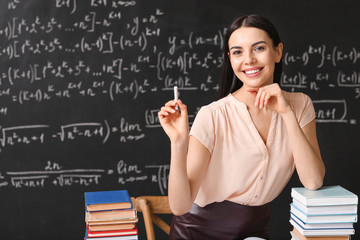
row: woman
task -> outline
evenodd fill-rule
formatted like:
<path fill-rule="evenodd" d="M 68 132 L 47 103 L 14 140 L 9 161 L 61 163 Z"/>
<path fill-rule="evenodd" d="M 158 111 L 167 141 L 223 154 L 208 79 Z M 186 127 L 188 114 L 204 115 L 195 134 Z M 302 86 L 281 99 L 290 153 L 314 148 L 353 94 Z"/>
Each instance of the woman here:
<path fill-rule="evenodd" d="M 296 169 L 302 183 L 307 189 L 315 190 L 322 186 L 325 171 L 316 136 L 314 108 L 309 97 L 301 93 L 289 93 L 282 91 L 275 81 L 279 81 L 281 70 L 281 61 L 283 45 L 275 28 L 267 19 L 258 15 L 251 15 L 238 18 L 229 28 L 225 38 L 223 73 L 219 100 L 201 108 L 197 115 L 189 134 L 187 107 L 180 100 L 167 102 L 158 113 L 161 125 L 171 140 L 171 158 L 168 193 L 170 206 L 175 216 L 171 228 L 170 239 L 243 239 L 249 237 L 258 237 L 268 239 L 268 228 L 270 216 L 270 202 L 280 194 Z M 175 110 L 178 105 L 180 112 Z"/>

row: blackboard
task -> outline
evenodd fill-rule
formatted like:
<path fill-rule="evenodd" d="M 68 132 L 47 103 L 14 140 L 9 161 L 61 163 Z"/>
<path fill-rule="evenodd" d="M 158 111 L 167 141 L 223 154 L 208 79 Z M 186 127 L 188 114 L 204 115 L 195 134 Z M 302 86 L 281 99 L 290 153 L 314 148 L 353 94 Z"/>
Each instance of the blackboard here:
<path fill-rule="evenodd" d="M 356 194 L 360 193 L 359 155 L 360 93 L 360 33 L 357 28 L 360 23 L 359 4 L 355 1 L 275 1 L 183 0 L 179 1 L 159 0 L 2 0 L 0 4 L 0 140 L 0 239 L 83 239 L 85 230 L 83 197 L 84 191 L 127 189 L 131 196 L 150 195 L 166 195 L 169 166 L 169 141 L 159 125 L 157 112 L 162 104 L 172 98 L 172 86 L 179 86 L 181 99 L 188 105 L 190 124 L 200 107 L 217 99 L 224 33 L 228 24 L 239 15 L 254 13 L 265 15 L 277 26 L 285 46 L 283 59 L 284 69 L 280 84 L 284 90 L 305 92 L 313 99 L 317 117 L 317 134 L 323 158 L 327 169 L 324 185 L 341 185 Z M 296 172 L 281 195 L 272 203 L 271 239 L 289 239 L 289 219 L 290 189 L 300 184 Z M 138 225 L 141 239 L 146 237 L 141 220 Z"/>

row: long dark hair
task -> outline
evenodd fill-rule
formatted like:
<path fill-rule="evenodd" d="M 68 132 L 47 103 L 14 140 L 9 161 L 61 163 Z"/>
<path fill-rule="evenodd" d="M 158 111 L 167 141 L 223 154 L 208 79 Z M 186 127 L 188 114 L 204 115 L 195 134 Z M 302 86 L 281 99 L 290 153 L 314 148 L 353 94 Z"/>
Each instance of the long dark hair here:
<path fill-rule="evenodd" d="M 266 18 L 262 16 L 254 14 L 255 15 L 248 15 L 242 16 L 238 18 L 230 25 L 224 38 L 224 49 L 223 54 L 222 77 L 220 85 L 219 99 L 226 96 L 230 93 L 232 93 L 239 89 L 242 85 L 242 83 L 236 76 L 231 66 L 230 60 L 228 55 L 229 51 L 228 41 L 232 33 L 237 29 L 241 27 L 254 27 L 262 30 L 266 32 L 272 40 L 274 47 L 277 47 L 281 41 L 278 33 L 274 25 Z M 280 81 L 282 70 L 282 59 L 279 63 L 275 63 L 274 78 L 274 83 L 279 83 Z"/>

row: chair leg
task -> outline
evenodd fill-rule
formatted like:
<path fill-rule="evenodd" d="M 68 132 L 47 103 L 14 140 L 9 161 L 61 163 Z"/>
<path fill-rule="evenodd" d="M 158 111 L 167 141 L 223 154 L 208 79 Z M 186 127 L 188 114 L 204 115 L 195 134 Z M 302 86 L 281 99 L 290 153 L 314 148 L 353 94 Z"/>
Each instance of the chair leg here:
<path fill-rule="evenodd" d="M 152 221 L 151 214 L 148 203 L 145 199 L 140 199 L 139 203 L 141 208 L 144 219 L 146 230 L 147 239 L 150 240 L 155 240 L 155 235 Z"/>
<path fill-rule="evenodd" d="M 152 221 L 160 228 L 166 233 L 169 235 L 170 231 L 170 226 L 164 221 L 159 217 L 156 215 L 152 214 Z"/>

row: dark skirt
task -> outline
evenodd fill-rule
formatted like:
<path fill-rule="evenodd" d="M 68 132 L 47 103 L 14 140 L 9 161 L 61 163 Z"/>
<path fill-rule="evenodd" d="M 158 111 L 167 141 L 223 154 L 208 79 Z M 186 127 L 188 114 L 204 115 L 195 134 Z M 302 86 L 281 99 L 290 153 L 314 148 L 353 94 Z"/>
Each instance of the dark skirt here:
<path fill-rule="evenodd" d="M 189 239 L 200 240 L 202 239 L 207 240 L 226 240 L 243 239 L 249 237 L 256 237 L 268 239 L 268 230 L 270 218 L 270 203 L 260 206 L 246 206 L 228 201 L 218 203 L 213 203 L 203 207 L 193 204 L 188 213 L 180 216 L 174 216 L 171 224 L 171 228 L 169 238 L 171 240 Z"/>

